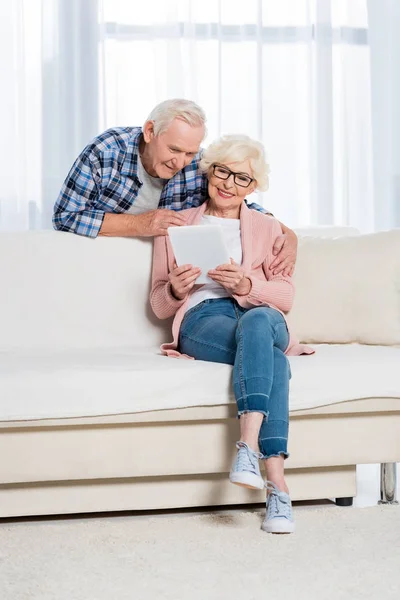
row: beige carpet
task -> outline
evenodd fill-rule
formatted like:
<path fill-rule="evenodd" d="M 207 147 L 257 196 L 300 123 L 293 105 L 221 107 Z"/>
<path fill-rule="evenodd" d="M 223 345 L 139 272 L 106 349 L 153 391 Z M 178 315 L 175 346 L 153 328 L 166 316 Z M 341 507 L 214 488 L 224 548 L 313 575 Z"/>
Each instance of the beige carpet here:
<path fill-rule="evenodd" d="M 382 600 L 400 598 L 400 507 L 346 508 L 327 506 L 296 509 L 297 534 L 289 536 L 272 536 L 260 531 L 261 511 L 176 515 L 167 514 L 152 516 L 122 516 L 80 519 L 0 523 L 0 600 L 145 600 L 149 599 L 194 600 L 331 600 Z"/>

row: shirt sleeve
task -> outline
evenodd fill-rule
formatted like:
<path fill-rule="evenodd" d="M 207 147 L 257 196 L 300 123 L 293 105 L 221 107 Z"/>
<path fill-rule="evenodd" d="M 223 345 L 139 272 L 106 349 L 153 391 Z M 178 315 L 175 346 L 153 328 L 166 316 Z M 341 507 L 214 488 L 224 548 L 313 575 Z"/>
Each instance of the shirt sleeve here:
<path fill-rule="evenodd" d="M 259 212 L 272 216 L 274 216 L 273 213 L 272 213 L 263 207 L 256 203 L 252 202 L 253 203 L 247 203 L 249 202 L 245 201 L 248 208 L 251 209 L 256 210 Z"/>
<path fill-rule="evenodd" d="M 95 207 L 101 196 L 101 172 L 102 168 L 100 155 L 92 149 L 86 148 L 76 160 L 66 178 L 54 207 L 53 220 L 53 225 L 56 230 L 70 232 L 94 238 L 98 235 L 104 218 L 105 211 Z"/>

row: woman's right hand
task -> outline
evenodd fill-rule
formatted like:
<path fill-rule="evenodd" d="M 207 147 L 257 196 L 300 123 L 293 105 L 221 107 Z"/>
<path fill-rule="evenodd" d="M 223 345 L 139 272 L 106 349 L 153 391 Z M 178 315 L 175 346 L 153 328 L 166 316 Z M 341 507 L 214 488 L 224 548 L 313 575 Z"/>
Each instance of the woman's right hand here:
<path fill-rule="evenodd" d="M 187 295 L 194 285 L 201 272 L 200 268 L 194 267 L 190 264 L 182 265 L 178 267 L 175 262 L 174 268 L 169 275 L 169 282 L 170 280 L 173 295 L 179 300 L 182 300 Z"/>

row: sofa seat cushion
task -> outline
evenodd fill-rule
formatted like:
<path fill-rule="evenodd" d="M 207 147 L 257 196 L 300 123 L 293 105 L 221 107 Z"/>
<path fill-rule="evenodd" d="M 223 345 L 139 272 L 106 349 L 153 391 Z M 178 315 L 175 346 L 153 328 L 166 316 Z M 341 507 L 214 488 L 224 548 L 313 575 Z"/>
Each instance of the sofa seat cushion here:
<path fill-rule="evenodd" d="M 159 355 L 155 349 L 140 350 L 133 348 L 96 349 L 92 350 L 16 351 L 1 353 L 0 382 L 0 421 L 28 420 L 109 415 L 198 406 L 222 405 L 234 401 L 231 386 L 231 366 L 221 364 L 173 359 Z M 318 345 L 316 355 L 289 357 L 292 374 L 290 394 L 290 410 L 294 411 L 365 398 L 400 398 L 400 348 L 352 344 L 348 345 Z"/>

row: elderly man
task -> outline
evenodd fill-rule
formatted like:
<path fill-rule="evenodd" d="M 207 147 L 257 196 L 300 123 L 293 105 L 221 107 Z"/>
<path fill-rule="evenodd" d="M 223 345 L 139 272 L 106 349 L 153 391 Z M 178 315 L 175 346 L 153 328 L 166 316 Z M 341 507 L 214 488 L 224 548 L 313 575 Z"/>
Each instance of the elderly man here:
<path fill-rule="evenodd" d="M 207 199 L 207 179 L 199 170 L 200 153 L 199 149 L 206 132 L 204 111 L 193 102 L 181 99 L 173 99 L 162 102 L 153 109 L 143 127 L 125 127 L 109 129 L 94 139 L 79 155 L 65 180 L 54 208 L 53 223 L 55 229 L 92 237 L 101 236 L 123 236 L 146 237 L 166 235 L 168 227 L 183 225 L 184 221 L 177 211 L 198 206 Z M 275 260 L 272 265 L 275 273 L 291 274 L 296 260 L 297 238 L 293 231 L 281 224 L 283 235 L 278 238 L 274 247 Z M 248 207 L 267 212 L 261 207 L 252 202 Z"/>

